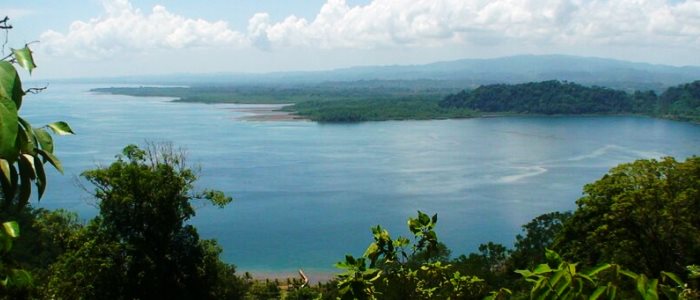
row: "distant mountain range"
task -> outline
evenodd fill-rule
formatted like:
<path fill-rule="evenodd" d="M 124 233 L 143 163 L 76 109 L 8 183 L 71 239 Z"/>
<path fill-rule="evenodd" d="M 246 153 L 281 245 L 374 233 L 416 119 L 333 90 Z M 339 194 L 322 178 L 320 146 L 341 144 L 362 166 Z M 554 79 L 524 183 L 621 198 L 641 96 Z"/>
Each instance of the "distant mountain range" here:
<path fill-rule="evenodd" d="M 323 71 L 293 72 L 282 72 L 259 74 L 234 73 L 190 74 L 178 74 L 159 76 L 144 76 L 90 79 L 81 79 L 82 82 L 105 83 L 160 84 L 195 85 L 304 85 L 328 82 L 363 82 L 374 85 L 378 81 L 385 85 L 405 85 L 414 82 L 441 87 L 470 88 L 485 84 L 502 83 L 519 83 L 549 80 L 557 80 L 570 81 L 586 85 L 595 85 L 631 91 L 636 90 L 650 90 L 661 91 L 668 87 L 700 79 L 700 67 L 694 66 L 678 67 L 600 58 L 559 55 L 522 55 L 490 59 L 466 59 L 418 65 L 363 66 Z"/>

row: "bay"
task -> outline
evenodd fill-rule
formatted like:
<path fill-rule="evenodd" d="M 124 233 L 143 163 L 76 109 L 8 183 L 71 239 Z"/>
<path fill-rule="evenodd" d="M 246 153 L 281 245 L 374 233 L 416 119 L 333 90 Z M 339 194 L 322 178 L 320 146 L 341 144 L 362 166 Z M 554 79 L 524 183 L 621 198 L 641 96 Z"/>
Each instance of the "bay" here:
<path fill-rule="evenodd" d="M 65 175 L 50 170 L 47 192 L 37 207 L 73 209 L 85 220 L 98 213 L 90 189 L 78 176 L 82 171 L 110 163 L 126 144 L 142 144 L 146 141 L 168 141 L 187 150 L 190 163 L 201 167 L 198 187 L 220 188 L 236 200 L 224 210 L 198 203 L 197 215 L 192 221 L 203 238 L 216 238 L 224 249 L 223 258 L 245 271 L 268 273 L 290 272 L 299 268 L 318 273 L 333 272 L 333 264 L 349 253 L 359 256 L 371 241 L 370 227 L 381 223 L 394 235 L 408 235 L 405 221 L 419 210 L 439 216 L 437 233 L 455 255 L 475 251 L 479 244 L 491 241 L 511 245 L 523 224 L 542 213 L 574 209 L 584 184 L 593 182 L 617 164 L 643 158 L 675 157 L 682 159 L 697 154 L 700 147 L 700 126 L 695 124 L 632 116 L 572 117 L 514 117 L 424 121 L 394 121 L 353 124 L 321 124 L 305 121 L 258 122 L 241 120 L 243 113 L 234 111 L 231 104 L 210 105 L 190 103 L 173 103 L 167 98 L 144 98 L 89 93 L 88 89 L 113 85 L 52 84 L 42 94 L 26 96 L 21 114 L 35 126 L 57 120 L 68 121 L 78 135 L 55 138 L 57 156 L 64 162 Z"/>

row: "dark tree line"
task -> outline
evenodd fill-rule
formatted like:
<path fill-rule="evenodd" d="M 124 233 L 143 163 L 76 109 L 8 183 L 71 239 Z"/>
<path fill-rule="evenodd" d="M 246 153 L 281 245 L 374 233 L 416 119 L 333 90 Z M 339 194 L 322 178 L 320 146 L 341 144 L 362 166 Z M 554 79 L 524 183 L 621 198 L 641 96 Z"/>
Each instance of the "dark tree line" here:
<path fill-rule="evenodd" d="M 464 90 L 458 93 L 446 96 L 439 104 L 442 108 L 452 108 L 471 109 L 483 112 L 497 112 L 547 114 L 645 114 L 670 118 L 695 121 L 700 120 L 700 81 L 669 88 L 658 97 L 654 91 L 637 91 L 631 94 L 621 91 L 597 86 L 589 87 L 569 82 L 553 81 L 534 82 L 514 85 L 504 84 L 485 85 L 470 91 Z"/>

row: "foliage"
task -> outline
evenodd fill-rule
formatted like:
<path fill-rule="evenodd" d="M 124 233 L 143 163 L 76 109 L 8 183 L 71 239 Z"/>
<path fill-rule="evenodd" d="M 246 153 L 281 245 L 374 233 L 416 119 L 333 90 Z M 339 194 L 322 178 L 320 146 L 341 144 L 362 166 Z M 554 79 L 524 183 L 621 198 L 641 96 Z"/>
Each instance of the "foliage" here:
<path fill-rule="evenodd" d="M 339 291 L 342 299 L 419 299 L 423 298 L 454 299 L 471 299 L 485 296 L 485 286 L 483 280 L 477 277 L 464 275 L 453 269 L 452 265 L 431 259 L 431 253 L 438 253 L 439 243 L 434 229 L 437 222 L 437 214 L 431 217 L 419 211 L 417 218 L 409 218 L 408 225 L 409 229 L 414 236 L 413 244 L 409 239 L 400 237 L 392 239 L 387 230 L 377 226 L 372 229 L 374 240 L 360 259 L 347 254 L 345 261 L 336 265 L 347 271 L 337 276 Z M 412 266 L 408 263 L 413 255 L 423 252 L 429 258 L 417 266 Z"/>
<path fill-rule="evenodd" d="M 676 119 L 695 121 L 700 121 L 700 81 L 680 85 L 668 88 L 660 97 L 654 91 L 635 91 L 630 94 L 617 90 L 595 86 L 587 87 L 575 83 L 552 80 L 553 81 L 533 82 L 513 85 L 501 84 L 483 85 L 471 91 L 464 91 L 446 96 L 439 104 L 444 108 L 463 108 L 475 110 L 480 112 L 554 114 L 605 114 L 634 113 Z"/>
<path fill-rule="evenodd" d="M 520 269 L 531 268 L 545 261 L 544 253 L 546 248 L 550 248 L 556 236 L 563 228 L 565 223 L 571 216 L 571 212 L 551 212 L 539 216 L 528 223 L 522 226 L 525 236 L 517 234 L 514 249 L 511 255 L 512 268 Z"/>
<path fill-rule="evenodd" d="M 170 145 L 150 145 L 144 150 L 132 145 L 125 147 L 122 154 L 110 166 L 87 171 L 82 174 L 95 186 L 95 195 L 99 201 L 100 214 L 71 239 L 70 249 L 51 266 L 51 276 L 46 293 L 49 298 L 151 299 L 156 298 L 181 299 L 239 299 L 244 292 L 242 282 L 234 276 L 234 268 L 219 262 L 220 247 L 214 242 L 200 240 L 195 228 L 185 223 L 195 214 L 191 201 L 201 198 L 221 207 L 232 200 L 217 191 L 191 192 L 196 176 L 195 172 L 186 165 L 184 156 Z"/>
<path fill-rule="evenodd" d="M 30 50 L 26 44 L 23 49 L 12 49 L 13 54 L 0 61 L 0 137 L 0 168 L 3 197 L 2 206 L 5 210 L 14 205 L 21 207 L 27 204 L 31 193 L 31 187 L 32 181 L 37 187 L 39 200 L 44 193 L 46 186 L 46 177 L 43 165 L 47 161 L 62 173 L 62 167 L 59 160 L 54 156 L 54 147 L 53 140 L 47 129 L 59 135 L 73 134 L 72 130 L 66 122 L 55 122 L 39 128 L 34 127 L 27 121 L 18 115 L 24 96 L 28 92 L 23 90 L 20 77 L 12 63 L 16 63 L 30 71 L 35 67 Z"/>
<path fill-rule="evenodd" d="M 479 253 L 471 253 L 468 255 L 461 255 L 451 262 L 455 269 L 462 273 L 476 276 L 485 280 L 485 283 L 492 287 L 508 285 L 507 281 L 509 276 L 507 267 L 508 263 L 511 258 L 509 250 L 503 245 L 491 242 L 479 245 Z"/>
<path fill-rule="evenodd" d="M 22 230 L 21 238 L 12 241 L 12 248 L 3 259 L 7 263 L 25 270 L 31 274 L 33 285 L 13 290 L 9 298 L 21 299 L 27 296 L 40 297 L 39 293 L 50 274 L 48 270 L 49 265 L 68 249 L 68 241 L 81 227 L 77 220 L 77 215 L 63 210 L 49 211 L 45 209 L 36 209 L 29 205 L 19 210 L 3 211 L 0 215 L 0 219 L 14 219 Z"/>
<path fill-rule="evenodd" d="M 668 88 L 659 98 L 658 114 L 664 116 L 683 120 L 700 121 L 700 80 L 685 84 Z"/>
<path fill-rule="evenodd" d="M 295 287 L 288 290 L 284 298 L 286 300 L 309 300 L 318 299 L 322 297 L 322 295 L 318 288 L 306 287 Z"/>
<path fill-rule="evenodd" d="M 263 280 L 265 281 L 257 281 L 253 282 L 248 292 L 246 299 L 255 300 L 261 300 L 280 299 L 281 295 L 281 290 L 277 281 Z"/>
<path fill-rule="evenodd" d="M 437 101 L 432 98 L 421 96 L 391 98 L 371 97 L 367 99 L 342 101 L 309 101 L 298 103 L 290 107 L 289 110 L 315 121 L 322 122 L 353 122 L 372 121 L 418 119 L 432 119 L 463 118 L 476 116 L 472 110 L 459 108 L 444 108 L 439 106 Z"/>
<path fill-rule="evenodd" d="M 20 228 L 16 221 L 10 221 L 8 222 L 3 222 L 0 232 L 0 257 L 2 257 L 3 262 L 0 266 L 0 274 L 3 276 L 0 279 L 0 286 L 3 293 L 13 294 L 26 289 L 32 284 L 32 277 L 26 270 L 13 266 L 11 259 L 8 255 L 12 249 L 13 241 L 20 236 Z"/>
<path fill-rule="evenodd" d="M 553 81 L 534 82 L 514 85 L 501 84 L 485 85 L 477 88 L 470 92 L 463 91 L 457 94 L 449 95 L 439 104 L 443 107 L 460 107 L 472 109 L 484 112 L 503 112 L 553 114 L 579 114 L 602 113 L 621 113 L 632 112 L 632 98 L 624 92 L 600 87 L 586 87 L 574 83 Z"/>
<path fill-rule="evenodd" d="M 652 276 L 666 270 L 682 275 L 685 266 L 698 263 L 700 258 L 700 214 L 700 168 L 700 157 L 691 157 L 682 163 L 668 157 L 661 160 L 641 160 L 617 166 L 599 180 L 584 187 L 584 197 L 577 201 L 578 208 L 563 228 L 553 247 L 569 259 L 580 261 L 590 267 L 600 261 L 606 261 L 626 266 L 633 271 Z"/>
<path fill-rule="evenodd" d="M 18 115 L 25 95 L 31 92 L 36 92 L 42 89 L 23 89 L 20 77 L 14 63 L 25 69 L 31 74 L 36 66 L 30 49 L 26 43 L 21 49 L 11 49 L 11 54 L 0 60 L 0 185 L 2 189 L 0 196 L 0 209 L 5 213 L 13 211 L 21 211 L 28 203 L 31 193 L 32 183 L 36 185 L 39 199 L 43 196 L 47 183 L 45 171 L 43 165 L 47 161 L 62 173 L 62 167 L 59 160 L 54 155 L 54 147 L 53 140 L 48 130 L 60 135 L 73 134 L 72 130 L 66 122 L 55 122 L 42 127 L 34 127 L 26 120 Z M 2 222 L 3 229 L 0 233 L 0 288 L 0 294 L 12 297 L 21 297 L 15 293 L 24 293 L 27 288 L 32 285 L 32 277 L 25 269 L 17 268 L 12 249 L 13 241 L 19 237 L 20 227 L 16 221 Z M 13 27 L 7 24 L 10 18 L 6 17 L 0 21 L 0 28 L 7 30 Z"/>
<path fill-rule="evenodd" d="M 441 97 L 452 92 L 458 91 L 457 84 L 426 80 L 393 81 L 379 80 L 361 80 L 359 81 L 323 82 L 314 84 L 294 83 L 289 84 L 255 83 L 223 83 L 193 84 L 187 87 L 120 87 L 98 88 L 90 90 L 95 92 L 147 97 L 175 97 L 177 102 L 217 103 L 272 104 L 291 104 L 312 101 L 335 102 L 382 99 L 399 99 L 407 97 L 435 98 L 431 96 Z"/>
<path fill-rule="evenodd" d="M 520 270 L 516 271 L 532 284 L 530 299 L 622 299 L 640 298 L 647 300 L 654 300 L 663 298 L 670 299 L 698 299 L 695 295 L 696 291 L 687 288 L 686 284 L 675 274 L 668 272 L 660 272 L 661 279 L 649 278 L 643 274 L 639 274 L 623 269 L 620 265 L 605 263 L 584 271 L 578 271 L 578 264 L 565 261 L 554 251 L 547 250 L 546 254 L 549 264 L 541 264 L 531 270 Z"/>

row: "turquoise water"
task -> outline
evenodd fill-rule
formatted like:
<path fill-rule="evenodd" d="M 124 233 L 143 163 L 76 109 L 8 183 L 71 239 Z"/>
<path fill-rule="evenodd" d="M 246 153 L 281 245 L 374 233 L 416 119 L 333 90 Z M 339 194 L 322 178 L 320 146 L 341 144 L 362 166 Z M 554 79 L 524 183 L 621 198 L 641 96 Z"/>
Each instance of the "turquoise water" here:
<path fill-rule="evenodd" d="M 394 235 L 407 235 L 406 219 L 418 210 L 439 214 L 438 237 L 457 254 L 473 252 L 481 242 L 493 241 L 511 245 L 522 224 L 543 213 L 574 208 L 583 185 L 601 177 L 608 169 L 620 163 L 642 158 L 656 158 L 669 155 L 681 158 L 700 153 L 700 125 L 641 117 L 520 117 L 425 121 L 396 121 L 353 124 L 319 124 L 305 121 L 285 122 L 255 122 L 238 120 L 242 113 L 231 111 L 232 105 L 215 105 L 171 103 L 165 98 L 140 98 L 110 95 L 98 95 L 87 92 L 93 85 L 55 85 L 40 95 L 27 96 L 21 115 L 37 126 L 54 120 L 67 120 L 78 135 L 56 138 L 57 154 L 65 166 L 65 176 L 50 171 L 49 187 L 39 206 L 76 210 L 84 219 L 95 215 L 94 199 L 82 188 L 78 176 L 83 170 L 110 163 L 123 146 L 130 143 L 142 144 L 145 140 L 168 141 L 187 149 L 191 163 L 201 165 L 200 186 L 221 189 L 235 198 L 235 202 L 223 210 L 201 204 L 193 221 L 203 237 L 217 239 L 224 248 L 223 258 L 245 271 L 282 272 L 300 268 L 320 272 L 333 271 L 332 265 L 348 253 L 360 256 L 371 240 L 370 226 L 381 224 Z"/>

